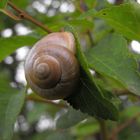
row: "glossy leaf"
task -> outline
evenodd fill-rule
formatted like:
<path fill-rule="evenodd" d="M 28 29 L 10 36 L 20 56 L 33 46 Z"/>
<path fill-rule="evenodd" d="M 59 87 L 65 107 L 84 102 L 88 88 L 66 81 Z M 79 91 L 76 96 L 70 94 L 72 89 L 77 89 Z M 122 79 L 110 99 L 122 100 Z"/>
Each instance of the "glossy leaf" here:
<path fill-rule="evenodd" d="M 94 48 L 90 49 L 88 53 L 87 54 L 88 61 L 90 65 L 90 67 L 94 69 L 99 73 L 105 76 L 112 78 L 117 81 L 125 88 L 138 95 L 140 95 L 140 76 L 138 72 L 138 66 L 133 56 L 129 50 L 127 46 L 127 43 L 125 39 L 120 35 L 115 34 L 111 34 L 107 36 L 99 43 Z"/>
<path fill-rule="evenodd" d="M 65 113 L 61 116 L 60 117 L 59 119 L 58 117 L 57 124 L 57 128 L 60 128 L 65 129 L 71 127 L 75 125 L 86 118 L 87 118 L 87 115 L 80 112 L 81 111 L 74 110 L 74 109 L 70 107 L 66 113 Z"/>
<path fill-rule="evenodd" d="M 134 3 L 129 3 L 123 4 L 116 6 L 111 6 L 100 11 L 96 14 L 96 16 L 101 18 L 108 22 L 114 29 L 121 33 L 125 36 L 130 39 L 140 40 L 140 25 L 139 27 L 140 19 L 140 4 L 133 2 Z"/>
<path fill-rule="evenodd" d="M 118 111 L 114 104 L 110 102 L 107 98 L 104 97 L 102 92 L 100 88 L 97 86 L 93 76 L 91 74 L 89 70 L 88 62 L 81 49 L 77 35 L 73 28 L 70 25 L 69 28 L 67 30 L 71 31 L 75 35 L 77 46 L 77 59 L 79 60 L 81 67 L 81 85 L 79 90 L 74 94 L 68 98 L 67 99 L 68 102 L 76 109 L 80 109 L 81 111 L 90 115 L 105 119 L 117 120 L 118 118 Z"/>
<path fill-rule="evenodd" d="M 20 92 L 17 90 L 10 87 L 8 81 L 9 83 L 7 76 L 6 78 L 4 73 L 0 73 L 0 91 L 0 139 L 3 140 L 10 140 L 12 139 L 14 124 L 18 115 L 20 112 L 24 102 L 25 96 L 25 92 L 21 90 Z"/>
<path fill-rule="evenodd" d="M 8 38 L 0 38 L 0 51 L 1 49 L 0 54 L 0 61 L 1 61 L 7 56 L 14 52 L 17 48 L 24 46 L 29 46 L 34 44 L 38 39 L 36 37 L 30 36 L 26 35 L 28 36 L 16 36 Z"/>

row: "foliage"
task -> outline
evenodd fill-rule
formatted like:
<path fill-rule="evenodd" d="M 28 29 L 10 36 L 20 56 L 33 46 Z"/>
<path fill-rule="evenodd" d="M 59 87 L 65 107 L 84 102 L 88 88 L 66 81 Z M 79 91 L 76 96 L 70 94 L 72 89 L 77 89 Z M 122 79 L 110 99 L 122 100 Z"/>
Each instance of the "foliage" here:
<path fill-rule="evenodd" d="M 0 5 L 0 60 L 0 140 L 20 140 L 24 139 L 35 140 L 42 140 L 46 139 L 51 140 L 61 139 L 80 140 L 100 139 L 99 137 L 104 136 L 104 140 L 115 140 L 117 137 L 121 140 L 125 139 L 128 140 L 136 140 L 140 138 L 139 100 L 140 92 L 139 55 L 134 53 L 131 44 L 132 41 L 140 41 L 140 25 L 140 4 L 134 1 L 124 0 L 116 0 L 113 5 L 106 0 L 82 0 L 78 1 L 74 0 L 62 0 L 46 1 L 40 0 L 36 1 L 30 0 L 17 1 L 13 0 L 12 1 L 17 7 L 12 6 L 11 1 L 5 0 L 1 0 Z M 27 85 L 19 80 L 23 73 L 17 74 L 23 65 L 24 59 L 18 59 L 18 50 L 25 46 L 29 49 L 34 43 L 45 35 L 50 32 L 60 31 L 63 30 L 72 32 L 75 37 L 77 51 L 76 56 L 80 64 L 80 82 L 75 94 L 72 95 L 64 100 L 54 101 L 49 101 L 37 96 L 33 93 L 32 93 Z M 29 29 L 32 31 L 25 34 L 23 28 Z M 106 133 L 103 128 L 105 128 L 105 126 L 110 133 Z M 6 30 L 12 32 L 7 36 Z M 18 30 L 20 30 L 21 35 L 18 34 Z M 106 121 L 107 126 L 104 125 Z"/>

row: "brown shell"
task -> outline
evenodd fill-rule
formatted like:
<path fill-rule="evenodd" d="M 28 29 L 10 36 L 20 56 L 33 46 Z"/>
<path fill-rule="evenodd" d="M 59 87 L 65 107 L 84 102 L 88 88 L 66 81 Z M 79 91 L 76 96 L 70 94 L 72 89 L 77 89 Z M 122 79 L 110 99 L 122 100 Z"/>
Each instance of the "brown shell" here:
<path fill-rule="evenodd" d="M 68 97 L 70 94 L 74 93 L 75 90 L 78 84 L 79 78 L 79 65 L 77 60 L 74 54 L 75 52 L 75 47 L 74 38 L 72 34 L 67 32 L 61 32 L 59 33 L 54 33 L 50 34 L 42 39 L 36 43 L 27 56 L 26 60 L 25 61 L 25 76 L 29 85 L 34 92 L 47 99 L 60 99 Z"/>

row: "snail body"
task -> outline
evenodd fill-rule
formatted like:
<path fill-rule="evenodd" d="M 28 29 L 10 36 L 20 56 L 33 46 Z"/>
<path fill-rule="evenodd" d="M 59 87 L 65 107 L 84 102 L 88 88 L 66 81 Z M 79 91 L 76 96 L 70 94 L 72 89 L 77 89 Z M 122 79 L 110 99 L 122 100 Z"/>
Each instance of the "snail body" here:
<path fill-rule="evenodd" d="M 63 99 L 67 97 L 71 94 L 73 94 L 78 84 L 79 78 L 79 65 L 77 60 L 75 56 L 76 50 L 75 45 L 75 41 L 73 36 L 72 33 L 66 32 L 58 32 L 56 33 L 52 33 L 46 36 L 36 43 L 30 51 L 26 58 L 25 63 L 25 75 L 27 82 L 33 91 L 39 95 L 47 99 L 53 100 L 58 99 Z"/>

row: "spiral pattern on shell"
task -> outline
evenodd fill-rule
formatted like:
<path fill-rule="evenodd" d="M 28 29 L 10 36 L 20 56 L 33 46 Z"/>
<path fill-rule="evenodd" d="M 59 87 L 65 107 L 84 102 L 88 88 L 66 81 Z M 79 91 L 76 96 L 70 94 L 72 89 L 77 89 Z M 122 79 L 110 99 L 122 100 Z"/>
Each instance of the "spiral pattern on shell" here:
<path fill-rule="evenodd" d="M 77 60 L 74 54 L 75 54 L 75 47 L 74 38 L 72 34 L 68 32 L 60 32 L 56 33 L 52 33 L 46 36 L 38 42 L 35 45 L 30 51 L 25 61 L 25 76 L 29 85 L 34 92 L 47 99 L 62 99 L 67 97 L 74 92 L 78 84 L 79 78 L 79 65 Z"/>

